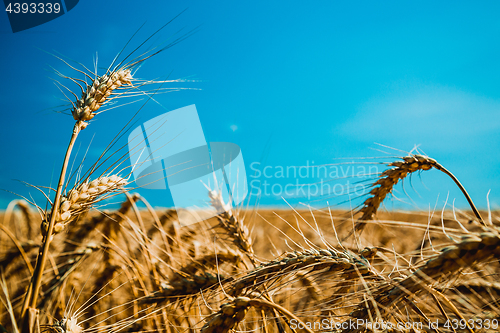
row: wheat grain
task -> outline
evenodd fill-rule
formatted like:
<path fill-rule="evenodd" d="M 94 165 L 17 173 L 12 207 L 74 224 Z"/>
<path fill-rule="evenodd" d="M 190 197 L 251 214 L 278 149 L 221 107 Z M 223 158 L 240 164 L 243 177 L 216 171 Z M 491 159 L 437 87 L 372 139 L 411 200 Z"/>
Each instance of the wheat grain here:
<path fill-rule="evenodd" d="M 238 297 L 233 300 L 222 305 L 219 312 L 213 315 L 201 329 L 201 333 L 224 333 L 235 328 L 245 317 L 250 307 L 253 307 L 259 309 L 264 309 L 266 308 L 275 310 L 288 318 L 296 320 L 299 326 L 305 330 L 306 332 L 313 333 L 306 324 L 305 324 L 296 316 L 286 309 L 274 303 L 265 300 L 257 299 L 251 299 L 247 297 Z"/>
<path fill-rule="evenodd" d="M 251 271 L 244 276 L 236 280 L 233 284 L 232 290 L 228 291 L 231 295 L 238 295 L 242 293 L 244 289 L 252 288 L 277 277 L 281 277 L 285 274 L 309 268 L 313 271 L 318 271 L 328 269 L 328 273 L 336 273 L 349 270 L 353 270 L 362 275 L 370 275 L 377 276 L 376 272 L 372 270 L 367 260 L 360 260 L 349 254 L 332 250 L 320 250 L 311 249 L 298 252 L 290 252 L 285 254 L 283 258 L 279 258 L 265 263 Z"/>
<path fill-rule="evenodd" d="M 355 231 L 361 232 L 366 225 L 366 221 L 373 219 L 380 205 L 398 182 L 415 172 L 429 170 L 434 168 L 448 175 L 457 185 L 465 196 L 475 215 L 482 224 L 486 226 L 479 212 L 465 189 L 455 176 L 435 160 L 426 156 L 417 154 L 404 157 L 401 161 L 393 162 L 388 164 L 390 168 L 381 173 L 378 180 L 372 185 L 373 189 L 369 192 L 370 196 L 364 201 L 358 212 L 363 214 L 355 224 Z"/>
<path fill-rule="evenodd" d="M 190 275 L 185 277 L 178 275 L 171 280 L 161 285 L 161 290 L 154 293 L 140 300 L 140 304 L 145 304 L 160 303 L 175 299 L 179 297 L 189 297 L 197 294 L 201 291 L 216 285 L 221 281 L 225 280 L 225 277 L 206 272 L 201 275 Z"/>
<path fill-rule="evenodd" d="M 71 111 L 74 119 L 78 121 L 87 121 L 92 119 L 101 106 L 113 99 L 113 97 L 116 93 L 115 91 L 125 85 L 129 85 L 132 86 L 132 79 L 131 70 L 128 68 L 121 68 L 109 74 L 106 74 L 102 76 L 96 76 L 91 85 L 87 85 L 86 89 L 82 94 L 81 98 L 76 101 L 74 106 Z"/>
<path fill-rule="evenodd" d="M 107 176 L 101 177 L 89 182 L 87 181 L 79 185 L 75 188 L 69 191 L 66 195 L 62 197 L 59 209 L 55 211 L 56 217 L 55 219 L 56 223 L 54 226 L 53 233 L 58 233 L 62 231 L 67 224 L 77 219 L 81 215 L 86 212 L 97 202 L 104 199 L 103 197 L 107 194 L 121 190 L 127 184 L 127 180 L 116 175 Z M 41 229 L 42 235 L 45 236 L 47 231 L 48 222 L 50 218 L 50 213 L 42 222 Z"/>
<path fill-rule="evenodd" d="M 232 263 L 237 266 L 242 260 L 241 254 L 233 250 L 227 249 L 206 254 L 200 257 L 194 259 L 193 262 L 179 269 L 182 274 L 189 275 L 194 274 L 200 270 L 206 270 L 211 269 L 225 262 Z"/>
<path fill-rule="evenodd" d="M 221 193 L 216 191 L 209 191 L 209 196 L 213 207 L 219 212 L 222 212 L 218 215 L 219 225 L 226 230 L 236 246 L 245 253 L 252 255 L 253 253 L 252 242 L 248 228 L 244 225 L 243 221 L 237 218 L 232 212 L 230 205 L 224 203 Z"/>
<path fill-rule="evenodd" d="M 355 230 L 359 232 L 363 229 L 366 224 L 365 221 L 372 220 L 380 205 L 398 182 L 414 172 L 421 170 L 429 170 L 436 166 L 437 162 L 433 159 L 420 155 L 412 155 L 403 158 L 403 160 L 390 163 L 388 166 L 391 167 L 379 175 L 379 179 L 373 184 L 373 188 L 370 192 L 370 197 L 365 200 L 359 210 L 362 215 L 358 220 L 355 226 Z"/>

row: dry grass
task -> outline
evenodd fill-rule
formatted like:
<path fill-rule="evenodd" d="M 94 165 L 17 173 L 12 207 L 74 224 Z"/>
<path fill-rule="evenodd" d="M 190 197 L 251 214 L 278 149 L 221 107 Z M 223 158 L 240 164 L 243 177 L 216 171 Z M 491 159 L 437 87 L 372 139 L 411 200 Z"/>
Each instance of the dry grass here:
<path fill-rule="evenodd" d="M 248 255 L 220 224 L 219 217 L 196 225 L 179 228 L 173 211 L 155 211 L 160 222 L 146 209 L 130 210 L 137 197 L 131 195 L 116 212 L 93 212 L 72 223 L 69 228 L 54 236 L 48 268 L 43 275 L 41 296 L 38 305 L 41 327 L 58 329 L 61 320 L 73 320 L 86 331 L 188 331 L 225 332 L 231 329 L 267 331 L 289 331 L 301 323 L 333 323 L 339 325 L 354 320 L 397 322 L 418 322 L 428 328 L 428 322 L 465 319 L 484 320 L 499 319 L 497 276 L 500 239 L 494 226 L 486 233 L 479 224 L 469 224 L 468 218 L 462 218 L 460 222 L 468 227 L 469 233 L 459 227 L 451 212 L 429 220 L 425 214 L 407 212 L 379 213 L 377 223 L 369 223 L 361 238 L 340 244 L 336 240 L 350 233 L 354 221 L 347 212 L 272 210 L 247 211 L 247 224 L 251 229 L 253 256 Z M 1 266 L 15 317 L 19 319 L 23 294 L 31 276 L 29 266 L 34 266 L 41 238 L 28 239 L 26 230 L 40 231 L 39 227 L 28 217 L 24 208 L 3 214 L 2 229 L 8 230 L 12 237 L 2 234 Z M 0 320 L 9 333 L 13 330 L 9 313 L 4 306 Z M 360 332 L 366 329 L 361 327 L 344 332 Z M 500 214 L 493 212 L 493 220 L 498 221 Z M 440 332 L 454 332 L 441 326 Z"/>

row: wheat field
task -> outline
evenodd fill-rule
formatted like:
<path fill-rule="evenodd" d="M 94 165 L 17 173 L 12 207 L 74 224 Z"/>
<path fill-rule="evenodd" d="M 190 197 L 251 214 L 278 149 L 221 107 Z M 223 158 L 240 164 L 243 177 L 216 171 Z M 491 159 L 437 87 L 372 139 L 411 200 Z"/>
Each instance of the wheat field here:
<path fill-rule="evenodd" d="M 499 283 L 495 280 L 498 269 L 499 238 L 494 228 L 486 231 L 466 218 L 453 216 L 451 212 L 429 219 L 427 215 L 408 212 L 382 213 L 366 229 L 359 238 L 339 243 L 354 227 L 347 211 L 257 210 L 226 214 L 193 226 L 179 227 L 174 210 L 158 211 L 137 208 L 143 199 L 136 195 L 129 195 L 118 211 L 88 214 L 54 237 L 38 303 L 40 328 L 67 331 L 209 331 L 224 332 L 233 329 L 248 331 L 290 331 L 304 327 L 311 331 L 367 332 L 378 331 L 365 323 L 380 323 L 379 331 L 403 332 L 452 331 L 455 323 L 457 331 L 497 331 Z M 4 214 L 1 263 L 3 272 L 4 302 L 1 321 L 8 333 L 16 330 L 9 317 L 19 318 L 22 303 L 41 244 L 39 221 L 24 201 L 17 201 L 15 209 Z M 435 322 L 441 323 L 438 330 L 429 328 Z M 363 324 L 347 325 L 362 319 Z M 493 221 L 499 219 L 499 214 L 492 214 Z"/>

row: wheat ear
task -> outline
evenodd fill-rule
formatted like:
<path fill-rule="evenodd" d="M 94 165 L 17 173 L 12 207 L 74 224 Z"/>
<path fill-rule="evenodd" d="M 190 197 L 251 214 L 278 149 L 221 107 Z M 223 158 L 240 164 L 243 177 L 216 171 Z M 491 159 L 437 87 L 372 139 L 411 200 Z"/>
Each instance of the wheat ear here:
<path fill-rule="evenodd" d="M 198 293 L 199 291 L 215 285 L 220 281 L 227 282 L 225 278 L 219 274 L 215 275 L 207 272 L 206 271 L 224 262 L 231 262 L 237 264 L 242 261 L 241 254 L 231 250 L 210 253 L 196 259 L 191 263 L 179 269 L 168 282 L 163 284 L 160 291 L 154 293 L 150 296 L 145 297 L 142 301 L 143 304 L 162 302 L 166 299 L 176 296 L 191 296 Z M 201 274 L 197 274 L 199 271 L 205 271 Z"/>
<path fill-rule="evenodd" d="M 7 235 L 11 240 L 16 247 L 17 250 L 11 251 L 5 254 L 5 258 L 0 261 L 0 267 L 6 268 L 9 263 L 16 258 L 19 253 L 21 255 L 30 273 L 32 273 L 33 269 L 28 256 L 27 255 L 26 251 L 28 251 L 35 247 L 39 246 L 33 242 L 20 243 L 13 233 L 4 225 L 0 224 L 0 230 L 7 234 Z"/>
<path fill-rule="evenodd" d="M 56 218 L 53 233 L 59 233 L 64 229 L 67 224 L 75 220 L 80 216 L 85 213 L 97 202 L 103 199 L 105 195 L 122 189 L 127 184 L 127 180 L 116 175 L 112 175 L 108 177 L 104 176 L 96 179 L 90 182 L 84 182 L 68 192 L 69 193 L 61 198 L 61 203 L 58 210 L 56 212 Z M 50 218 L 50 214 L 42 223 L 41 230 L 43 236 L 45 236 L 47 232 L 48 220 Z"/>
<path fill-rule="evenodd" d="M 115 91 L 125 85 L 129 85 L 132 86 L 132 79 L 131 70 L 128 68 L 122 68 L 111 73 L 96 77 L 91 85 L 87 85 L 86 90 L 82 92 L 82 96 L 76 101 L 72 110 L 72 114 L 75 120 L 86 121 L 91 120 L 102 105 L 113 99 L 113 95 Z"/>
<path fill-rule="evenodd" d="M 31 214 L 28 202 L 26 200 L 20 199 L 22 200 L 14 200 L 10 202 L 4 214 L 3 223 L 6 227 L 7 226 L 11 219 L 12 214 L 16 206 L 20 209 L 22 213 L 25 218 L 28 232 L 27 236 L 27 240 L 32 238 L 32 221 Z"/>
<path fill-rule="evenodd" d="M 414 172 L 429 170 L 434 168 L 447 174 L 457 185 L 465 196 L 475 215 L 482 224 L 486 226 L 481 216 L 464 187 L 455 176 L 435 160 L 426 156 L 415 154 L 403 158 L 402 161 L 396 161 L 389 164 L 390 168 L 381 173 L 378 180 L 372 185 L 373 189 L 369 192 L 370 197 L 365 200 L 359 210 L 362 215 L 356 222 L 355 227 L 355 232 L 361 232 L 366 225 L 366 221 L 373 219 L 380 205 L 398 182 Z"/>
<path fill-rule="evenodd" d="M 295 315 L 283 307 L 270 301 L 259 299 L 251 299 L 247 297 L 238 297 L 227 303 L 223 304 L 218 312 L 210 317 L 206 324 L 201 329 L 201 333 L 224 333 L 233 329 L 245 318 L 246 314 L 251 307 L 258 309 L 272 309 L 290 319 L 294 319 L 298 324 L 302 328 L 307 332 L 312 333 L 314 332 L 301 320 Z"/>
<path fill-rule="evenodd" d="M 205 270 L 213 268 L 218 264 L 225 262 L 229 262 L 238 265 L 242 260 L 241 254 L 236 251 L 228 249 L 229 250 L 225 250 L 209 253 L 202 256 L 194 259 L 193 262 L 179 269 L 180 273 L 188 275 L 193 274 L 200 270 Z"/>
<path fill-rule="evenodd" d="M 197 275 L 193 274 L 188 276 L 177 275 L 167 283 L 162 284 L 160 290 L 140 300 L 139 304 L 149 304 L 166 302 L 170 299 L 174 300 L 179 297 L 189 297 L 197 294 L 203 290 L 219 284 L 219 281 L 225 280 L 225 277 L 206 272 L 201 275 Z"/>
<path fill-rule="evenodd" d="M 131 207 L 131 202 L 127 199 L 122 202 L 121 206 L 118 211 L 114 212 L 110 215 L 108 214 L 102 213 L 96 216 L 91 217 L 88 221 L 79 225 L 75 228 L 68 229 L 69 232 L 67 238 L 74 242 L 66 242 L 66 243 L 62 252 L 67 252 L 71 251 L 81 243 L 94 229 L 98 228 L 101 224 L 110 223 L 121 223 Z"/>
<path fill-rule="evenodd" d="M 209 191 L 209 196 L 211 201 L 211 205 L 219 212 L 223 212 L 218 215 L 219 226 L 225 230 L 232 239 L 234 244 L 243 252 L 249 255 L 249 257 L 254 263 L 253 254 L 252 242 L 248 228 L 244 225 L 243 221 L 237 218 L 233 213 L 231 207 L 223 203 L 222 193 L 215 191 Z"/>
<path fill-rule="evenodd" d="M 302 308 L 305 310 L 311 301 L 311 300 L 316 301 L 320 299 L 321 290 L 315 281 L 311 277 L 307 275 L 307 271 L 306 273 L 301 271 L 296 274 L 296 277 L 301 285 L 302 288 L 306 291 L 307 295 L 302 301 L 303 303 Z M 297 302 L 295 305 L 294 311 L 299 311 L 299 306 L 302 302 Z"/>
<path fill-rule="evenodd" d="M 396 285 L 390 286 L 379 291 L 373 296 L 375 301 L 379 308 L 388 310 L 390 307 L 407 295 L 416 293 L 424 289 L 423 286 L 434 284 L 438 279 L 447 277 L 463 268 L 468 267 L 476 263 L 485 261 L 493 256 L 497 257 L 500 256 L 500 235 L 496 232 L 483 232 L 479 236 L 471 235 L 467 235 L 463 237 L 460 243 L 444 248 L 440 254 L 429 260 L 419 269 Z M 359 305 L 358 309 L 353 311 L 349 316 L 359 319 L 368 319 L 370 313 L 373 309 L 366 307 L 365 302 Z M 350 333 L 359 332 L 359 329 L 344 331 Z"/>
<path fill-rule="evenodd" d="M 372 270 L 368 261 L 363 258 L 358 259 L 353 256 L 346 253 L 323 249 L 319 250 L 310 249 L 300 252 L 290 252 L 285 254 L 283 258 L 275 259 L 261 265 L 234 282 L 232 289 L 227 292 L 235 296 L 241 294 L 244 290 L 266 282 L 275 277 L 280 277 L 284 274 L 306 269 L 310 268 L 312 272 L 327 269 L 332 273 L 353 270 L 364 276 L 370 275 L 376 277 L 377 273 Z"/>

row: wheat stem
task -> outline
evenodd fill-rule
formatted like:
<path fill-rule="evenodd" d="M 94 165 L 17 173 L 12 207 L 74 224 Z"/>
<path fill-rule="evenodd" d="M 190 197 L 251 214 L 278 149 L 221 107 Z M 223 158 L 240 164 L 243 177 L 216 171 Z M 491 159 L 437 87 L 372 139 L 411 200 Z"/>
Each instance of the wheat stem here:
<path fill-rule="evenodd" d="M 380 205 L 384 200 L 388 194 L 392 192 L 394 186 L 401 180 L 415 172 L 429 170 L 434 168 L 446 174 L 454 181 L 466 198 L 474 214 L 483 226 L 487 226 L 464 187 L 454 175 L 435 160 L 425 156 L 416 154 L 404 157 L 402 161 L 393 162 L 388 165 L 392 168 L 386 170 L 379 175 L 379 179 L 373 184 L 373 188 L 370 192 L 370 197 L 365 200 L 362 208 L 358 211 L 364 214 L 357 220 L 354 229 L 344 240 L 351 236 L 355 232 L 361 233 L 366 225 L 366 221 L 373 219 Z"/>
<path fill-rule="evenodd" d="M 440 164 L 436 162 L 435 168 L 441 171 L 449 176 L 455 183 L 459 188 L 466 198 L 474 214 L 478 219 L 483 226 L 487 226 L 483 219 L 478 210 L 474 204 L 468 193 L 464 187 L 456 177 L 449 171 Z"/>
<path fill-rule="evenodd" d="M 46 262 L 52 237 L 51 237 L 56 218 L 56 212 L 60 205 L 61 197 L 67 169 L 72 149 L 79 133 L 86 125 L 86 123 L 82 121 L 77 121 L 74 126 L 68 147 L 65 156 L 59 179 L 58 185 L 50 217 L 50 221 L 48 226 L 46 235 L 44 237 L 42 246 L 38 255 L 37 262 L 29 288 L 24 301 L 21 317 L 25 316 L 27 307 L 36 308 L 38 294 L 41 284 L 42 277 Z M 23 333 L 27 333 L 30 328 L 23 326 Z"/>
<path fill-rule="evenodd" d="M 33 268 L 26 253 L 23 248 L 22 244 L 18 241 L 13 233 L 0 223 L 0 229 L 5 232 L 12 241 L 17 248 L 23 259 L 30 273 L 33 273 Z"/>

